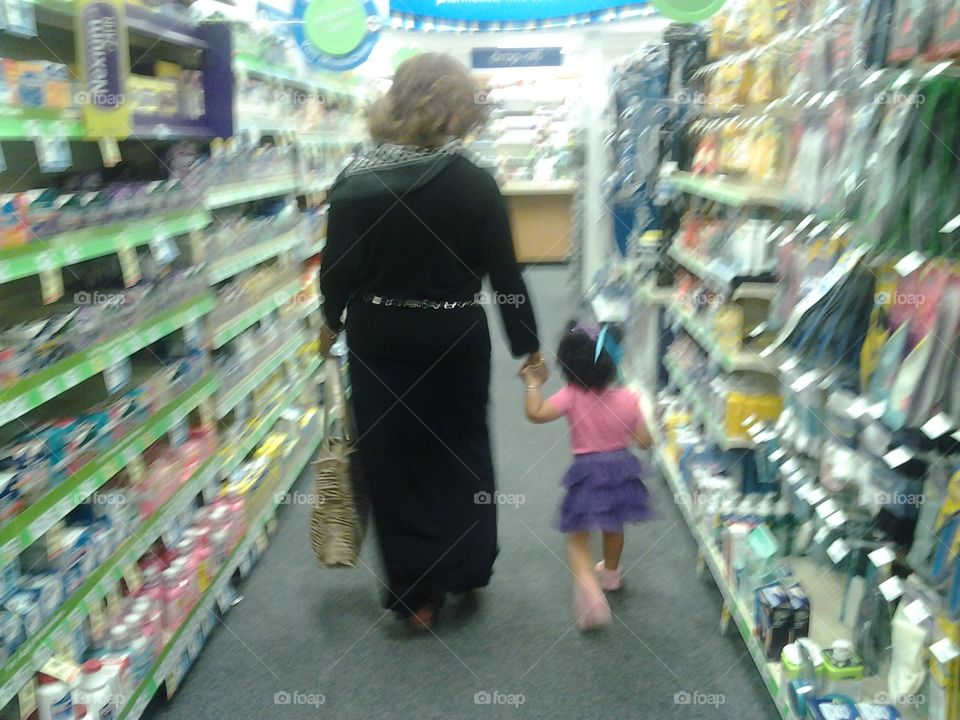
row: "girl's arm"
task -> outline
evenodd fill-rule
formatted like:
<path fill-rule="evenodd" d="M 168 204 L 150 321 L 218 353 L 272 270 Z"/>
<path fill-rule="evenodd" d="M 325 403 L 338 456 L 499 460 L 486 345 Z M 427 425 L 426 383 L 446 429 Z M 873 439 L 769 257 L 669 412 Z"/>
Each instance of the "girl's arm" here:
<path fill-rule="evenodd" d="M 633 436 L 634 440 L 641 448 L 648 449 L 653 446 L 654 442 L 646 420 L 646 415 L 641 406 L 640 398 L 638 396 L 636 399 L 638 410 L 638 419 L 637 424 L 633 432 Z"/>
<path fill-rule="evenodd" d="M 562 417 L 562 413 L 548 402 L 544 401 L 541 395 L 542 380 L 538 377 L 537 373 L 528 368 L 520 372 L 525 385 L 524 392 L 524 405 L 526 416 L 531 422 L 539 424 L 553 421 Z"/>

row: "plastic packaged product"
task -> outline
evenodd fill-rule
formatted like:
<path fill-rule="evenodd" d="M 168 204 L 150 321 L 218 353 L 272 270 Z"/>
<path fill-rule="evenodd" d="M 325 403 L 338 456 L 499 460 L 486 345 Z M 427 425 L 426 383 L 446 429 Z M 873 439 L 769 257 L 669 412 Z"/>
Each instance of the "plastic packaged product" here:
<path fill-rule="evenodd" d="M 89 660 L 83 664 L 79 685 L 76 694 L 76 703 L 85 709 L 89 718 L 93 720 L 115 720 L 116 716 L 114 709 L 110 686 L 112 678 L 110 674 L 104 671 L 103 664 L 97 660 Z"/>
<path fill-rule="evenodd" d="M 809 716 L 811 720 L 859 720 L 857 710 L 851 698 L 836 694 L 812 699 L 808 705 Z"/>
<path fill-rule="evenodd" d="M 38 720 L 75 720 L 75 716 L 70 687 L 65 683 L 51 676 L 42 673 L 38 674 L 38 685 L 36 691 L 36 697 Z"/>
<path fill-rule="evenodd" d="M 20 588 L 25 591 L 35 593 L 42 618 L 45 620 L 51 616 L 64 600 L 62 579 L 57 573 L 50 571 L 35 573 L 27 573 L 21 578 Z"/>
<path fill-rule="evenodd" d="M 7 610 L 0 609 L 0 661 L 4 661 L 15 653 L 25 640 L 26 636 L 22 620 L 20 616 Z"/>
<path fill-rule="evenodd" d="M 3 602 L 3 608 L 18 617 L 27 637 L 31 637 L 41 628 L 43 621 L 43 617 L 40 607 L 38 592 L 20 590 L 9 595 Z"/>
<path fill-rule="evenodd" d="M 163 572 L 164 592 L 164 618 L 165 630 L 169 633 L 175 631 L 187 616 L 190 607 L 189 586 L 181 568 L 171 567 Z"/>
<path fill-rule="evenodd" d="M 112 704 L 114 712 L 118 718 L 127 701 L 132 695 L 135 686 L 133 680 L 129 655 L 117 656 L 107 655 L 99 659 L 103 666 L 103 671 L 108 679 L 108 686 L 113 700 Z"/>
<path fill-rule="evenodd" d="M 865 703 L 861 703 L 856 705 L 860 720 L 901 720 L 901 715 L 895 707 L 887 704 Z"/>
<path fill-rule="evenodd" d="M 861 661 L 853 652 L 851 642 L 843 640 L 836 640 L 831 647 L 823 650 L 823 680 L 826 693 L 840 694 L 854 698 L 859 698 L 864 672 L 864 667 Z"/>

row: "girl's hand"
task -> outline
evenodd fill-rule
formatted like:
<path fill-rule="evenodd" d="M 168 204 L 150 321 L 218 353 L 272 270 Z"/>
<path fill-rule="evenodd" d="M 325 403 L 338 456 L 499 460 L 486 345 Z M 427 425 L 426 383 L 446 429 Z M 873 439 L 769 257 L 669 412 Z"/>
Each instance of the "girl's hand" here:
<path fill-rule="evenodd" d="M 320 331 L 320 353 L 325 358 L 330 358 L 331 356 L 330 352 L 332 347 L 337 341 L 339 334 L 334 332 L 328 328 L 324 323 Z"/>
<path fill-rule="evenodd" d="M 541 385 L 549 378 L 549 370 L 542 354 L 538 351 L 528 355 L 518 373 L 528 384 L 534 384 Z"/>

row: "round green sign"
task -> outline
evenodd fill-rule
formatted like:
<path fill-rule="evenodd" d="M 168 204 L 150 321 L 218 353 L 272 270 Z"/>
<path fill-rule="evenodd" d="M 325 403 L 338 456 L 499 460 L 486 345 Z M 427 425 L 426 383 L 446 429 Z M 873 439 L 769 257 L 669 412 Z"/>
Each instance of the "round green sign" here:
<path fill-rule="evenodd" d="M 318 51 L 336 56 L 348 54 L 361 45 L 367 32 L 367 13 L 362 2 L 358 0 L 311 0 L 306 8 L 303 19 L 303 25 L 306 37 Z"/>
<path fill-rule="evenodd" d="M 403 62 L 422 53 L 421 49 L 414 47 L 402 47 L 396 52 L 394 54 L 392 58 L 392 66 L 395 72 Z"/>
<path fill-rule="evenodd" d="M 683 23 L 691 23 L 706 19 L 713 15 L 725 4 L 725 0 L 652 0 L 654 7 L 665 17 Z"/>

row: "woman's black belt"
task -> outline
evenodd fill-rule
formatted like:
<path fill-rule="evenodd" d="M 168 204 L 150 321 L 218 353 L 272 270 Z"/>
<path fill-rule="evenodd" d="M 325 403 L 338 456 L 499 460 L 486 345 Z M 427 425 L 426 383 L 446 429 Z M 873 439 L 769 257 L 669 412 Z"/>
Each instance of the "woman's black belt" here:
<path fill-rule="evenodd" d="M 405 299 L 385 297 L 373 294 L 364 295 L 364 300 L 372 304 L 388 307 L 397 307 L 419 309 L 444 310 L 462 309 L 475 306 L 479 304 L 476 299 L 467 301 L 438 301 L 422 299 Z"/>

